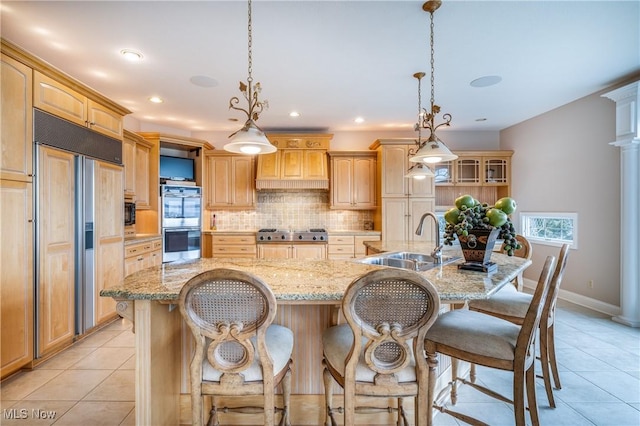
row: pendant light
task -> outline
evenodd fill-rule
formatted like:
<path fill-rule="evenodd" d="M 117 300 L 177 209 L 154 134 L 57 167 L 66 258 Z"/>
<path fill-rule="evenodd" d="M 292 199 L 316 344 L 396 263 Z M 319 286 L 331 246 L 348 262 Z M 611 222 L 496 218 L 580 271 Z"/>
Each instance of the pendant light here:
<path fill-rule="evenodd" d="M 248 0 L 248 76 L 246 84 L 241 81 L 239 88 L 245 98 L 248 102 L 248 108 L 246 109 L 237 106 L 240 101 L 238 97 L 232 97 L 229 102 L 229 108 L 244 112 L 247 116 L 247 120 L 241 129 L 229 136 L 231 140 L 224 146 L 224 150 L 235 153 L 247 154 L 251 155 L 256 154 L 274 153 L 278 149 L 270 143 L 265 134 L 255 122 L 264 109 L 268 108 L 268 100 L 260 101 L 258 97 L 261 91 L 261 87 L 259 82 L 254 85 L 252 75 L 252 1 Z"/>
<path fill-rule="evenodd" d="M 418 132 L 418 138 L 416 141 L 416 149 L 409 149 L 408 154 L 410 157 L 415 155 L 416 151 L 422 146 L 422 142 L 420 120 L 422 116 L 421 95 L 421 79 L 425 76 L 425 72 L 418 72 L 413 75 L 418 81 L 418 121 L 415 126 L 415 128 Z M 404 177 L 407 178 L 412 178 L 418 180 L 423 180 L 429 177 L 433 177 L 434 174 L 430 168 L 423 162 L 417 162 L 411 166 Z"/>
<path fill-rule="evenodd" d="M 431 90 L 430 111 L 422 110 L 422 116 L 417 125 L 418 128 L 424 128 L 429 130 L 430 134 L 426 142 L 418 144 L 417 151 L 409 160 L 412 162 L 438 163 L 436 162 L 456 160 L 457 155 L 453 154 L 444 143 L 436 135 L 436 130 L 442 126 L 449 126 L 452 118 L 451 114 L 447 113 L 443 115 L 444 122 L 436 126 L 434 122 L 436 114 L 440 113 L 440 107 L 435 104 L 434 95 L 434 22 L 433 18 L 434 12 L 441 6 L 441 0 L 431 0 L 423 3 L 423 10 L 430 13 L 430 42 Z"/>

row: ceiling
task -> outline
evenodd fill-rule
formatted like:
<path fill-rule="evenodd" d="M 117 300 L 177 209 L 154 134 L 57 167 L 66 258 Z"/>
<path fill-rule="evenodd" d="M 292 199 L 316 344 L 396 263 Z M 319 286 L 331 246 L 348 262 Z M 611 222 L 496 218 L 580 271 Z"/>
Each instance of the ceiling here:
<path fill-rule="evenodd" d="M 242 113 L 228 109 L 230 97 L 241 95 L 238 82 L 247 80 L 247 3 L 243 1 L 42 1 L 1 1 L 1 35 L 132 111 L 134 119 L 187 132 L 236 131 L 247 117 Z M 444 113 L 452 113 L 451 130 L 497 131 L 622 81 L 640 73 L 640 1 L 445 1 L 435 13 L 435 100 Z M 259 117 L 258 124 L 267 130 L 304 131 L 411 130 L 418 111 L 417 81 L 412 75 L 420 70 L 428 73 L 422 82 L 422 107 L 430 107 L 429 14 L 422 10 L 422 1 L 284 1 L 253 0 L 253 79 L 262 85 L 261 99 L 269 100 L 269 108 Z M 486 87 L 472 87 L 469 82 L 484 76 L 501 76 L 501 83 Z M 137 63 L 125 61 L 119 51 L 133 48 L 145 56 Z M 204 77 L 215 86 L 201 87 L 189 81 L 194 76 Z M 165 102 L 156 105 L 147 100 L 152 96 L 161 96 Z M 294 109 L 301 114 L 295 119 L 288 115 Z M 362 124 L 353 123 L 357 116 L 365 118 Z"/>

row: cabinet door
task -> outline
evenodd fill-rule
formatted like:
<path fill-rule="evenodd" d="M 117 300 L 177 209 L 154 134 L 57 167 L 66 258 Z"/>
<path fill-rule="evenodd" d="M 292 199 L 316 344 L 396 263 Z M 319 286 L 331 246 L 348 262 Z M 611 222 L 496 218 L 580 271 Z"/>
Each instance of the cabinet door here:
<path fill-rule="evenodd" d="M 136 209 L 150 209 L 150 168 L 151 146 L 141 143 L 136 143 L 135 150 L 135 183 L 136 205 Z"/>
<path fill-rule="evenodd" d="M 281 171 L 281 157 L 282 151 L 279 150 L 273 153 L 260 155 L 260 161 L 258 161 L 258 167 L 257 174 L 260 178 L 265 180 L 274 179 L 279 179 Z"/>
<path fill-rule="evenodd" d="M 207 196 L 206 207 L 210 209 L 221 207 L 228 207 L 232 202 L 232 157 L 228 156 L 208 156 L 206 161 L 207 163 Z"/>
<path fill-rule="evenodd" d="M 241 156 L 239 157 L 232 157 L 233 174 L 232 185 L 232 203 L 234 207 L 255 207 L 255 195 L 254 184 L 255 180 L 254 173 L 254 157 Z"/>
<path fill-rule="evenodd" d="M 331 171 L 332 175 L 331 184 L 331 192 L 332 208 L 352 208 L 354 188 L 354 178 L 352 170 L 353 166 L 353 159 L 348 157 L 338 157 L 332 159 L 332 166 Z"/>
<path fill-rule="evenodd" d="M 408 168 L 407 149 L 405 145 L 390 145 L 382 147 L 382 197 L 396 197 L 408 195 L 408 180 L 404 176 Z"/>
<path fill-rule="evenodd" d="M 33 360 L 33 292 L 33 232 L 32 209 L 32 184 L 27 182 L 0 180 L 0 196 L 1 214 L 0 231 L 3 248 L 0 252 L 0 319 L 0 358 L 1 362 L 0 377 L 5 377 Z"/>
<path fill-rule="evenodd" d="M 304 179 L 328 179 L 327 155 L 326 150 L 304 150 L 303 175 Z"/>
<path fill-rule="evenodd" d="M 114 317 L 116 302 L 111 298 L 100 297 L 99 293 L 103 289 L 121 284 L 124 274 L 124 234 L 123 184 L 122 167 L 98 161 L 97 160 L 95 168 L 95 226 L 94 230 L 96 243 L 95 252 L 95 321 L 96 326 Z"/>
<path fill-rule="evenodd" d="M 285 244 L 258 244 L 258 258 L 263 259 L 287 259 L 291 257 L 291 245 Z"/>
<path fill-rule="evenodd" d="M 382 227 L 382 239 L 385 241 L 406 241 L 408 237 L 408 223 L 409 217 L 408 202 L 406 198 L 397 198 L 382 198 L 382 216 L 383 220 Z"/>
<path fill-rule="evenodd" d="M 85 127 L 87 125 L 86 104 L 86 97 L 37 71 L 34 71 L 34 81 L 33 106 Z"/>
<path fill-rule="evenodd" d="M 326 244 L 298 244 L 292 246 L 292 258 L 299 259 L 327 259 L 327 248 Z"/>
<path fill-rule="evenodd" d="M 510 182 L 510 158 L 506 157 L 483 157 L 482 161 L 483 165 L 483 171 L 482 182 L 486 185 L 508 185 Z"/>
<path fill-rule="evenodd" d="M 481 158 L 469 158 L 459 157 L 455 162 L 455 183 L 462 185 L 481 185 Z"/>
<path fill-rule="evenodd" d="M 281 179 L 302 179 L 304 176 L 304 150 L 282 150 L 281 155 Z"/>
<path fill-rule="evenodd" d="M 123 155 L 124 177 L 124 194 L 131 196 L 135 196 L 135 141 L 125 135 L 123 141 Z"/>
<path fill-rule="evenodd" d="M 95 131 L 117 139 L 122 141 L 123 133 L 123 119 L 122 115 L 118 114 L 96 102 L 88 98 L 87 103 L 87 123 L 90 128 Z"/>
<path fill-rule="evenodd" d="M 74 237 L 75 225 L 74 211 L 75 197 L 74 155 L 69 153 L 40 146 L 39 166 L 39 210 L 38 233 L 39 237 L 38 304 L 38 351 L 40 356 L 50 353 L 56 349 L 72 342 L 75 331 L 74 308 L 75 291 L 74 287 L 75 269 L 75 241 Z"/>
<path fill-rule="evenodd" d="M 32 108 L 32 70 L 23 64 L 3 55 L 1 61 L 0 79 L 1 83 L 0 89 L 1 99 L 1 129 L 2 153 L 0 167 L 0 178 L 31 182 L 33 173 L 32 167 L 33 163 Z"/>
<path fill-rule="evenodd" d="M 363 209 L 376 207 L 376 170 L 377 162 L 375 158 L 363 158 L 355 157 L 353 160 L 353 182 L 354 187 L 353 192 L 353 201 L 355 206 Z"/>
<path fill-rule="evenodd" d="M 422 215 L 427 212 L 435 212 L 435 199 L 431 198 L 409 198 L 409 218 L 408 241 L 435 241 L 435 226 L 431 217 L 426 217 L 423 226 L 422 235 L 419 236 L 414 233 L 418 227 Z"/>

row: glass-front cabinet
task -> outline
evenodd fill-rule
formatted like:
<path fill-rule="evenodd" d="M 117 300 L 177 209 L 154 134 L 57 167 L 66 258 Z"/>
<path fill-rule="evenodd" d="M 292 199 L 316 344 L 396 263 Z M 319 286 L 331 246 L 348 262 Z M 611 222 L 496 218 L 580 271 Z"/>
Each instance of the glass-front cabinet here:
<path fill-rule="evenodd" d="M 436 205 L 437 210 L 446 210 L 454 205 L 455 199 L 461 195 L 470 194 L 482 202 L 492 204 L 500 198 L 510 195 L 510 184 L 511 158 L 514 151 L 455 151 L 459 159 L 447 162 L 437 163 L 434 168 L 435 179 Z"/>

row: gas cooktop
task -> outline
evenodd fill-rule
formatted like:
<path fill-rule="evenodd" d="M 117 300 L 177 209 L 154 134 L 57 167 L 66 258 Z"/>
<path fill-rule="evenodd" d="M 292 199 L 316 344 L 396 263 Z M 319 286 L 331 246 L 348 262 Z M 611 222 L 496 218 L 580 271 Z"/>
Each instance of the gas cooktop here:
<path fill-rule="evenodd" d="M 315 228 L 300 230 L 281 230 L 273 228 L 267 228 L 265 229 L 260 229 L 256 235 L 256 241 L 259 243 L 295 242 L 324 243 L 328 242 L 328 234 L 326 230 L 322 228 Z"/>

